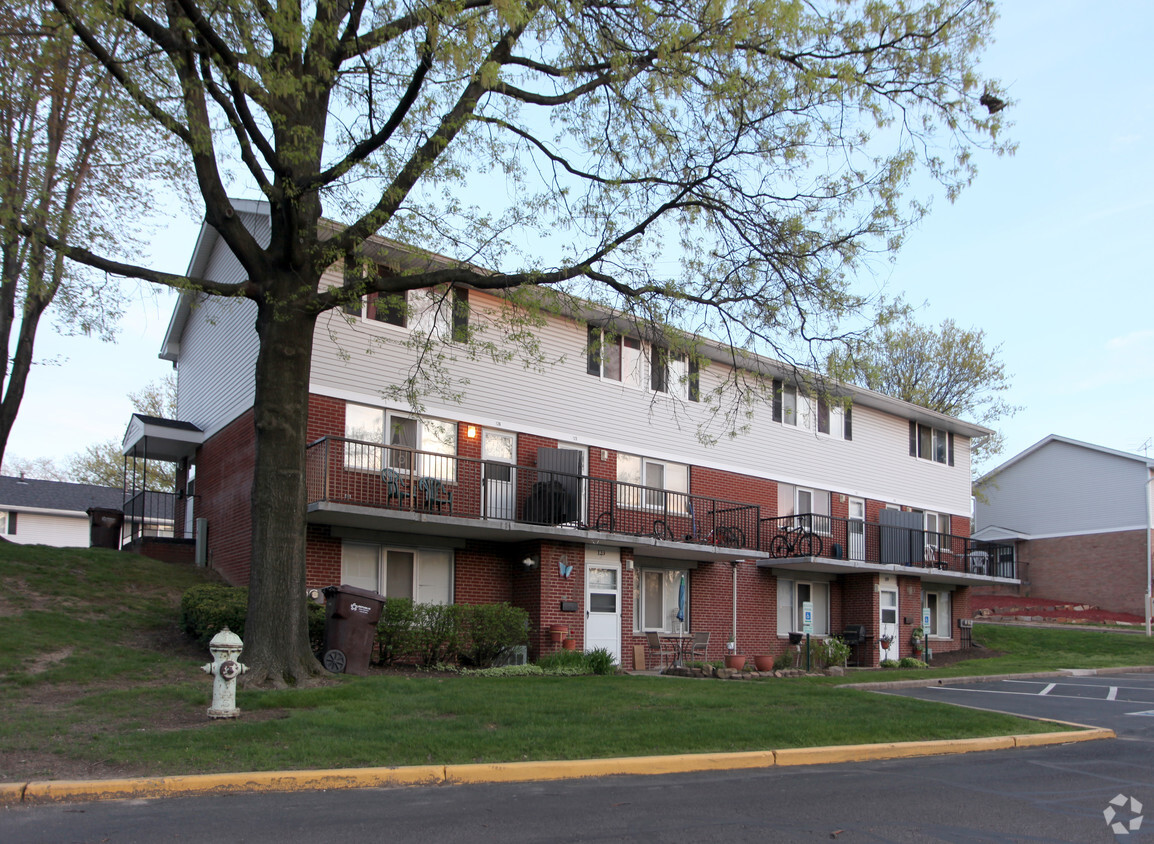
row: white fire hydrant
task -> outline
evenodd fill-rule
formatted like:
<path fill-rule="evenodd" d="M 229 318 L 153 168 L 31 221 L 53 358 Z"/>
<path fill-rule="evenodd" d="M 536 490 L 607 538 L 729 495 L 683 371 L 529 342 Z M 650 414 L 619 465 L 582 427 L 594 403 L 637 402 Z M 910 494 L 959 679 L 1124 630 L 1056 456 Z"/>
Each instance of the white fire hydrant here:
<path fill-rule="evenodd" d="M 235 706 L 236 678 L 247 671 L 247 667 L 238 661 L 243 645 L 242 639 L 225 626 L 210 642 L 209 646 L 213 656 L 213 662 L 202 666 L 202 670 L 214 676 L 212 704 L 207 713 L 210 718 L 234 718 L 240 716 L 240 710 Z"/>

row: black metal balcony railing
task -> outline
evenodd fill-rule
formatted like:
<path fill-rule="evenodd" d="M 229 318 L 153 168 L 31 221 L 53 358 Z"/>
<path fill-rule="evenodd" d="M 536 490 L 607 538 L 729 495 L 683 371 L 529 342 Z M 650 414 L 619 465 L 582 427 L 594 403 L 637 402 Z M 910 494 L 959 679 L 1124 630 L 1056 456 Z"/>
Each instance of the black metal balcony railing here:
<path fill-rule="evenodd" d="M 542 525 L 557 525 L 621 535 L 651 537 L 663 541 L 725 547 L 783 556 L 816 556 L 865 562 L 930 567 L 1006 577 L 1016 577 L 1012 546 L 978 542 L 970 538 L 810 514 L 762 518 L 760 505 L 539 468 L 378 444 L 336 437 L 324 437 L 310 444 L 307 453 L 308 501 L 440 514 L 465 519 L 493 520 Z M 810 543 L 822 546 L 814 553 L 801 553 L 814 548 L 788 548 L 789 540 L 799 538 L 799 527 L 815 534 Z"/>

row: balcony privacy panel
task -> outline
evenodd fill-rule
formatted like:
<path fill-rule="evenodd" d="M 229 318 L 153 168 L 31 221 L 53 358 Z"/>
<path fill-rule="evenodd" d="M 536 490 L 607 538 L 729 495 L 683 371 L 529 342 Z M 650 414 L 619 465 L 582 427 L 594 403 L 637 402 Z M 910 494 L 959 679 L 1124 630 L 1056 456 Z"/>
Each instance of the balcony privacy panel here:
<path fill-rule="evenodd" d="M 882 509 L 879 514 L 881 555 L 880 563 L 908 565 L 913 562 L 922 562 L 924 555 L 924 543 L 923 514 L 890 509 Z"/>
<path fill-rule="evenodd" d="M 579 483 L 583 468 L 581 452 L 575 450 L 542 447 L 537 449 L 537 464 L 539 479 L 532 493 L 537 496 L 537 508 L 530 521 L 556 524 L 564 521 L 580 519 L 579 507 L 580 497 Z M 554 496 L 554 491 L 560 495 Z"/>

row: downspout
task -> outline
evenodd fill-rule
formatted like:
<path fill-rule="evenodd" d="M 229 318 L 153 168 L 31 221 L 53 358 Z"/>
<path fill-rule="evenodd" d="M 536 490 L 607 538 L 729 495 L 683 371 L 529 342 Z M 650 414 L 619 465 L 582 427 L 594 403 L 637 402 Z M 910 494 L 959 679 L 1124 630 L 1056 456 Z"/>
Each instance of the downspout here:
<path fill-rule="evenodd" d="M 737 646 L 737 574 L 740 561 L 735 559 L 731 564 L 732 570 L 732 626 L 734 645 L 734 654 L 741 652 Z"/>
<path fill-rule="evenodd" d="M 1151 517 L 1151 504 L 1150 485 L 1154 480 L 1154 476 L 1150 476 L 1150 471 L 1148 467 L 1148 477 L 1144 487 L 1145 491 L 1146 517 L 1146 560 L 1147 566 L 1145 591 L 1146 636 L 1151 637 L 1152 615 L 1152 567 L 1152 558 L 1151 535 L 1152 530 Z"/>

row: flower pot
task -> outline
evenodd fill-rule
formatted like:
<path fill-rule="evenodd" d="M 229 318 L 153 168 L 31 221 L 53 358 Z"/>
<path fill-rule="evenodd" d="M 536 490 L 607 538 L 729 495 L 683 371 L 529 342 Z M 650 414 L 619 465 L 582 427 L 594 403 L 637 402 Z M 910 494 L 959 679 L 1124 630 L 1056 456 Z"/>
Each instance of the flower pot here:
<path fill-rule="evenodd" d="M 576 650 L 576 640 L 573 638 L 564 638 L 562 644 L 564 649 L 572 651 Z"/>
<path fill-rule="evenodd" d="M 760 672 L 765 672 L 773 670 L 775 660 L 773 656 L 762 655 L 760 656 L 754 656 L 753 659 L 756 670 Z"/>
<path fill-rule="evenodd" d="M 564 639 L 568 632 L 568 628 L 564 625 L 552 625 L 549 630 L 552 643 L 560 643 Z"/>
<path fill-rule="evenodd" d="M 726 667 L 735 670 L 740 670 L 744 667 L 747 657 L 740 655 L 725 655 L 725 661 Z"/>

